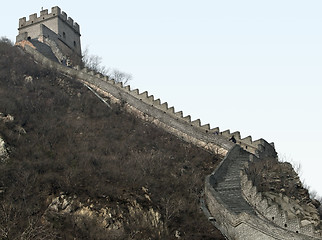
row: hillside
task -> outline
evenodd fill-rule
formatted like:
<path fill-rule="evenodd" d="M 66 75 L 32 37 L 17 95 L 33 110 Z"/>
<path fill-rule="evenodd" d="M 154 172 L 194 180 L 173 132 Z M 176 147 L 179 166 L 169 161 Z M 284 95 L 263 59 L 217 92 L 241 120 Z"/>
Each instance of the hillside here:
<path fill-rule="evenodd" d="M 0 166 L 0 239 L 177 239 L 225 239 L 207 220 L 199 208 L 199 198 L 202 193 L 205 175 L 210 174 L 220 159 L 157 128 L 153 125 L 136 118 L 123 110 L 122 106 L 111 104 L 111 109 L 98 100 L 96 96 L 80 83 L 36 64 L 33 59 L 3 39 L 0 44 L 0 136 L 3 140 L 5 149 L 9 157 L 3 157 Z"/>

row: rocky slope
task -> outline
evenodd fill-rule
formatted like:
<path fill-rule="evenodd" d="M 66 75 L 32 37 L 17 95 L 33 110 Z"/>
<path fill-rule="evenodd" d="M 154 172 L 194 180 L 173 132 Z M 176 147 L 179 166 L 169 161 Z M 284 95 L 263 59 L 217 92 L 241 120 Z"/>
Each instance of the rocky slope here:
<path fill-rule="evenodd" d="M 280 208 L 287 212 L 290 218 L 298 217 L 301 221 L 302 226 L 312 223 L 317 229 L 321 229 L 321 219 L 319 211 L 321 206 L 320 202 L 315 199 L 311 199 L 308 190 L 304 188 L 297 173 L 295 171 L 291 164 L 287 162 L 279 162 L 275 159 L 266 159 L 263 161 L 256 161 L 249 164 L 247 171 L 248 175 L 252 180 L 258 191 L 262 193 L 270 202 L 274 202 L 278 204 Z"/>

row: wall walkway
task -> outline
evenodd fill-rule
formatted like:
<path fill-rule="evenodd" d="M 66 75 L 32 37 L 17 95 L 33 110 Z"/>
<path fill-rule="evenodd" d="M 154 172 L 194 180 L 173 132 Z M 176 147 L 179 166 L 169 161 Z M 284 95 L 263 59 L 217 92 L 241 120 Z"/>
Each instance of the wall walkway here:
<path fill-rule="evenodd" d="M 250 158 L 255 157 L 236 145 L 228 152 L 224 160 L 211 175 L 206 177 L 205 184 L 205 201 L 209 211 L 212 216 L 211 218 L 217 228 L 230 239 L 243 240 L 261 239 L 262 240 L 271 240 L 275 239 L 282 240 L 305 240 L 322 239 L 321 235 L 315 235 L 312 229 L 305 233 L 302 228 L 301 232 L 292 231 L 295 229 L 286 229 L 264 217 L 244 198 L 244 190 L 241 183 L 246 181 L 244 175 L 241 175 L 241 171 Z M 255 189 L 251 187 L 246 190 L 247 194 Z"/>

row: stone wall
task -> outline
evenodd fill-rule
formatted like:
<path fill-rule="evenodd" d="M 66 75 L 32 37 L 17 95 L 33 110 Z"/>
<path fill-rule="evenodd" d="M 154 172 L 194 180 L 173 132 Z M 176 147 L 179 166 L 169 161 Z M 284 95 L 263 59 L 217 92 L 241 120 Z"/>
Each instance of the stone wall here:
<path fill-rule="evenodd" d="M 44 29 L 47 29 L 43 32 L 45 33 L 39 37 L 38 40 L 43 43 L 44 43 L 49 46 L 52 50 L 52 51 L 55 56 L 59 61 L 60 62 L 62 62 L 67 59 L 67 56 L 64 54 L 63 54 L 58 45 L 56 41 L 52 40 L 54 38 L 49 35 L 45 34 L 46 30 L 50 31 L 52 31 L 44 26 Z"/>
<path fill-rule="evenodd" d="M 61 72 L 77 78 L 108 97 L 123 101 L 129 105 L 132 109 L 136 109 L 145 114 L 145 118 L 150 117 L 150 121 L 155 122 L 159 121 L 166 125 L 170 125 L 168 129 L 171 132 L 178 132 L 179 137 L 190 141 L 190 138 L 195 138 L 199 139 L 201 143 L 197 145 L 203 146 L 207 149 L 216 151 L 220 153 L 225 154 L 234 145 L 227 140 L 232 136 L 235 136 L 238 144 L 248 151 L 258 156 L 262 153 L 267 152 L 275 152 L 274 147 L 263 139 L 253 141 L 251 137 L 241 138 L 240 133 L 238 132 L 232 133 L 228 130 L 221 132 L 219 128 L 210 128 L 210 124 L 201 125 L 200 119 L 192 121 L 190 116 L 183 116 L 182 111 L 175 112 L 174 107 L 169 107 L 167 102 L 161 103 L 161 99 L 154 99 L 154 95 L 149 95 L 147 91 L 140 93 L 138 89 L 133 90 L 128 86 L 123 86 L 122 84 L 109 79 L 108 77 L 97 74 L 85 68 L 81 69 L 77 66 L 74 68 L 67 68 L 59 64 L 52 62 L 44 57 L 42 55 L 26 44 L 27 41 L 23 41 L 18 44 L 23 46 L 27 52 L 33 54 L 36 59 L 43 64 L 52 68 L 56 68 Z"/>
<path fill-rule="evenodd" d="M 269 155 L 275 157 L 276 153 L 273 145 L 268 143 L 263 139 L 252 141 L 252 137 L 241 138 L 239 131 L 231 134 L 229 130 L 220 132 L 219 128 L 210 128 L 210 124 L 201 125 L 200 120 L 192 121 L 190 116 L 183 116 L 182 111 L 176 112 L 173 107 L 169 107 L 167 103 L 161 103 L 161 99 L 154 99 L 154 96 L 144 92 L 140 93 L 137 89 L 131 90 L 130 86 L 125 86 L 112 80 L 107 77 L 79 67 L 69 68 L 53 62 L 43 56 L 33 48 L 28 41 L 23 41 L 18 44 L 34 56 L 35 60 L 45 66 L 56 69 L 63 74 L 74 77 L 93 89 L 99 94 L 110 99 L 111 101 L 122 104 L 127 110 L 137 116 L 158 126 L 182 139 L 205 149 L 213 153 L 219 154 L 225 157 L 221 163 L 211 175 L 206 177 L 205 186 L 205 198 L 209 211 L 213 217 L 214 224 L 230 239 L 262 239 L 266 240 L 277 239 L 291 239 L 295 240 L 306 239 L 322 239 L 311 236 L 304 235 L 279 226 L 275 223 L 257 214 L 249 214 L 244 212 L 237 214 L 229 210 L 214 188 L 214 182 L 220 180 L 224 171 L 229 167 L 229 163 L 236 159 L 236 145 L 228 140 L 233 135 L 236 139 L 238 145 L 252 154 L 251 156 L 260 158 Z M 276 208 L 270 208 L 271 213 L 277 213 Z"/>
<path fill-rule="evenodd" d="M 244 196 L 248 201 L 257 211 L 260 214 L 266 219 L 273 222 L 280 227 L 297 233 L 301 233 L 310 236 L 322 239 L 322 232 L 316 229 L 314 223 L 307 220 L 303 219 L 289 211 L 285 210 L 281 205 L 276 202 L 272 202 L 272 200 L 265 197 L 262 193 L 258 192 L 256 186 L 254 186 L 252 181 L 248 177 L 244 169 L 241 173 L 241 183 L 242 191 Z M 278 196 L 289 205 L 292 205 L 291 200 L 286 196 L 281 195 L 282 196 Z"/>
<path fill-rule="evenodd" d="M 267 213 L 269 217 L 265 217 L 257 212 L 253 213 L 244 212 L 237 214 L 230 210 L 227 206 L 225 199 L 221 199 L 221 194 L 215 190 L 216 183 L 221 181 L 222 176 L 231 162 L 235 162 L 239 150 L 237 146 L 236 146 L 227 153 L 225 158 L 212 174 L 206 177 L 205 184 L 205 196 L 204 196 L 207 207 L 212 217 L 211 219 L 216 227 L 229 239 L 240 240 L 252 240 L 256 239 L 267 240 L 277 239 L 282 240 L 301 240 L 305 239 L 309 240 L 318 239 L 322 239 L 319 234 L 312 234 L 312 226 L 307 229 L 304 228 L 296 232 L 293 227 L 295 224 L 290 220 L 285 220 L 281 214 L 280 210 L 276 206 L 272 207 L 267 204 L 261 202 L 258 195 L 253 193 L 258 192 L 252 187 L 247 187 L 244 193 L 253 196 L 253 200 L 252 206 L 258 206 L 264 209 L 268 209 Z M 242 175 L 241 187 L 245 186 L 245 176 Z M 271 216 L 275 216 L 275 222 L 271 220 Z M 288 224 L 286 228 L 284 224 Z"/>

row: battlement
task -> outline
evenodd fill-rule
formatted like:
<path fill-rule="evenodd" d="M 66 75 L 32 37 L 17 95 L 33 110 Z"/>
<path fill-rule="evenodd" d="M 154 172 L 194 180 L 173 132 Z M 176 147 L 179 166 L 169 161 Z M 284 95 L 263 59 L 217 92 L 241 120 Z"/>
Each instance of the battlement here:
<path fill-rule="evenodd" d="M 80 35 L 80 27 L 78 23 L 74 21 L 71 17 L 68 17 L 66 13 L 63 11 L 57 6 L 53 7 L 52 6 L 51 13 L 48 13 L 48 9 L 47 9 L 40 11 L 40 16 L 38 17 L 37 13 L 36 13 L 29 15 L 29 20 L 27 21 L 26 17 L 20 18 L 19 21 L 19 31 L 27 27 L 44 22 L 50 19 L 56 18 L 58 17 L 59 18 L 73 29 L 76 33 Z"/>
<path fill-rule="evenodd" d="M 233 135 L 236 140 L 236 143 L 247 151 L 252 153 L 257 156 L 264 154 L 275 155 L 275 149 L 273 145 L 268 143 L 263 139 L 260 139 L 253 141 L 251 136 L 246 137 L 242 139 L 240 132 L 233 132 L 231 133 L 229 129 L 221 132 L 219 127 L 211 128 L 210 124 L 206 124 L 202 125 L 200 119 L 192 120 L 190 115 L 184 116 L 182 111 L 176 111 L 174 107 L 169 107 L 167 102 L 161 103 L 160 99 L 155 99 L 153 95 L 149 95 L 148 91 L 141 92 L 137 89 L 132 90 L 130 86 L 123 86 L 122 83 L 117 83 L 114 81 L 109 81 L 109 83 L 117 85 L 120 89 L 136 98 L 150 106 L 160 110 L 164 113 L 170 116 L 177 121 L 182 122 L 206 135 L 213 137 L 221 136 L 227 139 L 231 138 Z M 103 80 L 104 82 L 104 76 L 96 76 L 94 72 L 89 72 L 86 68 L 82 70 L 87 73 Z"/>
<path fill-rule="evenodd" d="M 292 203 L 293 200 L 289 199 L 288 197 L 281 194 L 274 196 L 274 201 L 258 191 L 256 187 L 246 174 L 245 169 L 240 172 L 241 180 L 241 186 L 243 194 L 245 198 L 258 212 L 268 220 L 273 222 L 280 227 L 296 233 L 300 233 L 320 239 L 321 239 L 322 233 L 320 229 L 316 229 L 317 224 L 316 221 L 311 221 L 307 220 L 308 214 L 315 215 L 313 219 L 319 219 L 317 210 L 313 211 L 311 210 L 306 214 L 302 214 L 306 218 L 301 217 L 302 215 L 298 213 L 295 213 L 297 202 Z M 289 210 L 284 209 L 282 205 L 277 202 L 277 199 L 279 199 L 287 205 L 292 205 Z M 299 209 L 303 209 L 302 207 L 298 206 Z"/>

